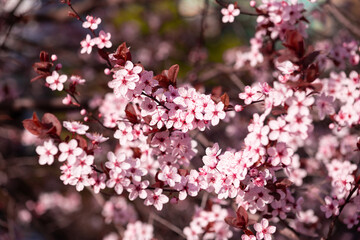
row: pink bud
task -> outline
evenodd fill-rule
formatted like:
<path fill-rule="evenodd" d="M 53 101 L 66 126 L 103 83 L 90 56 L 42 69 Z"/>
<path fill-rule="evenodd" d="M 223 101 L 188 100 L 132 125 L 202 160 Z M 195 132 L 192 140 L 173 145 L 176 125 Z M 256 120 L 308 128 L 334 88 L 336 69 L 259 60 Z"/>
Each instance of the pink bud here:
<path fill-rule="evenodd" d="M 82 109 L 80 112 L 80 114 L 84 116 L 86 113 L 86 109 Z"/>
<path fill-rule="evenodd" d="M 104 71 L 105 74 L 108 75 L 111 73 L 111 70 L 107 68 L 105 68 Z"/>
<path fill-rule="evenodd" d="M 251 2 L 250 0 L 250 5 L 251 7 L 255 7 L 256 5 L 256 1 L 252 0 Z"/>
<path fill-rule="evenodd" d="M 57 56 L 58 55 L 53 54 L 51 57 L 52 62 L 53 61 L 56 61 L 58 59 Z"/>
<path fill-rule="evenodd" d="M 58 64 L 57 64 L 55 69 L 58 70 L 62 69 L 62 64 L 60 63 Z"/>
<path fill-rule="evenodd" d="M 335 124 L 334 123 L 330 123 L 329 125 L 329 129 L 334 129 L 335 128 Z"/>
<path fill-rule="evenodd" d="M 63 104 L 66 105 L 70 105 L 72 103 L 71 98 L 71 97 L 68 93 L 67 95 L 62 101 Z"/>
<path fill-rule="evenodd" d="M 88 121 L 88 117 L 86 117 L 88 116 L 84 117 L 84 121 L 87 122 Z"/>
<path fill-rule="evenodd" d="M 235 105 L 234 109 L 235 109 L 236 112 L 239 112 L 243 110 L 243 107 L 240 105 Z"/>

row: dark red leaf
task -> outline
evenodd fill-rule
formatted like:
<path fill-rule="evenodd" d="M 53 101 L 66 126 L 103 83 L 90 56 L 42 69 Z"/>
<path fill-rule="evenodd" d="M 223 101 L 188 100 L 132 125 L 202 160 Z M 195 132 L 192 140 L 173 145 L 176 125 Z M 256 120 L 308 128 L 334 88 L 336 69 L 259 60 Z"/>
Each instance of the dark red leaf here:
<path fill-rule="evenodd" d="M 179 66 L 180 65 L 176 64 L 172 66 L 168 69 L 167 76 L 171 84 L 171 85 L 176 86 L 176 81 L 179 70 Z"/>
<path fill-rule="evenodd" d="M 40 54 L 40 60 L 44 62 L 49 62 L 50 61 L 49 54 L 45 51 L 41 51 Z"/>
<path fill-rule="evenodd" d="M 304 68 L 305 69 L 311 64 L 314 62 L 317 57 L 321 52 L 319 51 L 314 51 L 302 58 L 302 60 L 300 61 Z"/>
<path fill-rule="evenodd" d="M 125 42 L 123 42 L 117 49 L 113 56 L 118 60 L 122 60 L 123 61 L 123 65 L 127 60 L 131 61 L 131 54 L 129 48 L 127 47 Z"/>
<path fill-rule="evenodd" d="M 221 102 L 223 102 L 225 111 L 227 108 L 228 110 L 229 102 L 229 97 L 227 93 L 225 93 L 221 96 L 220 100 L 221 98 Z"/>
<path fill-rule="evenodd" d="M 51 126 L 55 127 L 56 131 L 56 135 L 60 136 L 62 128 L 62 126 L 60 122 L 56 116 L 50 113 L 45 113 L 42 118 L 42 123 L 45 124 L 51 124 Z"/>
<path fill-rule="evenodd" d="M 318 78 L 320 74 L 319 69 L 317 64 L 312 64 L 306 71 L 305 81 L 308 82 L 312 82 Z"/>
<path fill-rule="evenodd" d="M 77 135 L 76 135 L 75 139 L 78 140 L 79 146 L 81 148 L 85 150 L 86 148 L 87 150 L 87 142 L 85 138 L 81 136 Z"/>
<path fill-rule="evenodd" d="M 285 42 L 282 44 L 286 47 L 293 51 L 299 58 L 303 57 L 303 56 L 305 52 L 305 46 L 303 37 L 298 31 L 292 30 L 288 30 L 285 35 Z"/>
<path fill-rule="evenodd" d="M 34 123 L 32 119 L 27 119 L 22 121 L 24 128 L 30 132 L 32 134 L 38 136 L 41 134 L 41 127 L 40 127 L 36 124 Z"/>
<path fill-rule="evenodd" d="M 237 210 L 236 215 L 237 213 L 237 218 L 240 224 L 244 226 L 247 226 L 248 222 L 248 214 L 246 210 L 242 207 L 239 207 Z"/>
<path fill-rule="evenodd" d="M 279 188 L 285 189 L 291 186 L 292 184 L 293 186 L 293 182 L 291 181 L 287 178 L 281 178 L 283 179 L 278 179 L 275 184 L 276 187 Z"/>
<path fill-rule="evenodd" d="M 98 53 L 102 59 L 106 60 L 104 61 L 109 61 L 109 57 L 107 52 L 102 49 L 98 49 Z"/>
<path fill-rule="evenodd" d="M 129 121 L 134 124 L 138 123 L 138 120 L 136 112 L 134 106 L 130 103 L 128 103 L 125 109 L 126 116 Z"/>

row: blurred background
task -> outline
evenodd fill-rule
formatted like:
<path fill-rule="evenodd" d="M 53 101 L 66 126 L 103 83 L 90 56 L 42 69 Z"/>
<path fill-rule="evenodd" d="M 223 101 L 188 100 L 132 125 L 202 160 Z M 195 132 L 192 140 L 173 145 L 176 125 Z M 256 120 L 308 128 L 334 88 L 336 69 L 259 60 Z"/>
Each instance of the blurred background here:
<path fill-rule="evenodd" d="M 34 110 L 40 116 L 46 112 L 51 112 L 62 120 L 66 118 L 65 113 L 77 112 L 72 107 L 64 106 L 61 101 L 64 96 L 45 88 L 40 80 L 30 84 L 30 79 L 36 76 L 32 68 L 33 63 L 38 61 L 41 49 L 56 55 L 63 66 L 62 73 L 80 75 L 87 80 L 87 84 L 79 88 L 82 102 L 110 92 L 106 84 L 112 77 L 104 75 L 104 61 L 94 52 L 89 55 L 80 55 L 80 43 L 88 33 L 76 19 L 68 16 L 69 8 L 57 0 L 0 0 L 0 239 L 100 239 L 109 232 L 120 231 L 125 226 L 120 224 L 106 224 L 98 200 L 87 191 L 79 193 L 72 187 L 64 186 L 59 179 L 60 173 L 57 166 L 43 167 L 38 165 L 38 159 L 35 154 L 36 138 L 22 128 L 22 120 L 30 118 Z M 179 64 L 180 70 L 178 79 L 179 83 L 189 83 L 208 93 L 216 86 L 221 86 L 224 92 L 228 93 L 232 103 L 236 103 L 243 84 L 251 84 L 252 79 L 268 74 L 261 65 L 253 70 L 245 69 L 239 71 L 232 68 L 237 49 L 247 49 L 255 31 L 256 17 L 241 15 L 231 24 L 222 24 L 221 19 L 220 6 L 211 0 L 72 0 L 73 6 L 83 18 L 89 14 L 103 19 L 99 28 L 111 33 L 113 46 L 110 50 L 115 51 L 117 46 L 125 41 L 130 48 L 134 62 L 140 62 L 148 70 L 152 70 L 157 74 L 175 64 Z M 348 32 L 332 15 L 322 8 L 323 1 L 313 4 L 306 0 L 300 1 L 305 4 L 310 25 L 309 30 L 309 44 L 324 39 L 333 39 Z M 239 148 L 238 142 L 246 135 L 246 125 L 252 115 L 250 111 L 232 120 L 243 126 L 243 131 L 235 132 L 224 123 L 209 133 L 204 133 L 206 141 L 222 141 L 222 145 Z M 175 218 L 172 222 L 181 229 L 189 223 L 194 212 L 192 208 L 194 202 L 198 203 L 200 199 L 192 199 L 173 207 L 169 204 L 163 212 L 164 217 Z M 359 25 L 360 0 L 332 0 L 354 25 Z M 161 224 L 154 222 L 156 239 L 180 238 Z M 144 212 L 138 217 L 147 223 L 149 217 L 144 204 L 134 202 L 138 212 Z M 253 11 L 249 6 L 249 1 L 237 1 L 242 10 Z M 205 150 L 199 146 L 199 156 Z M 220 135 L 221 140 L 215 138 Z"/>

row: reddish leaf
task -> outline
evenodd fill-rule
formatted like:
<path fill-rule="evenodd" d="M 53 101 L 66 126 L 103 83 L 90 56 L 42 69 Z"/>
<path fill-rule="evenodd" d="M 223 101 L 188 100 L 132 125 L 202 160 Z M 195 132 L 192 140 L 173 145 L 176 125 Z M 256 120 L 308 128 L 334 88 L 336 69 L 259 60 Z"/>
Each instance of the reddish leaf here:
<path fill-rule="evenodd" d="M 134 106 L 130 103 L 128 103 L 125 109 L 126 116 L 129 121 L 134 124 L 138 123 L 138 120 L 136 112 Z"/>
<path fill-rule="evenodd" d="M 227 108 L 228 110 L 229 102 L 229 97 L 227 93 L 225 93 L 221 96 L 220 100 L 221 98 L 221 102 L 223 102 L 225 111 Z"/>
<path fill-rule="evenodd" d="M 42 118 L 42 123 L 45 124 L 50 124 L 56 129 L 56 133 L 59 137 L 60 136 L 62 128 L 62 126 L 60 122 L 55 115 L 54 115 L 50 113 L 45 113 Z"/>
<path fill-rule="evenodd" d="M 24 128 L 30 132 L 30 133 L 34 135 L 39 136 L 41 132 L 41 127 L 40 127 L 34 123 L 31 119 L 27 119 L 22 121 Z"/>
<path fill-rule="evenodd" d="M 155 76 L 154 79 L 158 81 L 160 87 L 167 89 L 170 84 L 169 80 L 164 74 L 166 73 L 162 72 L 164 73 Z"/>
<path fill-rule="evenodd" d="M 298 31 L 292 30 L 288 30 L 285 35 L 285 41 L 283 44 L 283 45 L 291 50 L 300 58 L 304 55 L 305 51 L 305 46 L 303 37 Z"/>
<path fill-rule="evenodd" d="M 313 64 L 306 70 L 306 74 L 305 78 L 306 82 L 312 82 L 318 78 L 320 74 L 319 71 L 318 65 L 317 64 Z"/>
<path fill-rule="evenodd" d="M 106 61 L 110 60 L 109 59 L 108 53 L 102 49 L 98 49 L 98 53 L 102 59 L 104 59 Z"/>
<path fill-rule="evenodd" d="M 171 66 L 167 72 L 167 76 L 171 84 L 171 85 L 176 86 L 176 81 L 179 70 L 179 66 L 180 65 L 176 64 L 172 66 Z"/>
<path fill-rule="evenodd" d="M 40 60 L 43 62 L 49 62 L 50 61 L 49 54 L 45 51 L 41 51 L 40 54 Z"/>
<path fill-rule="evenodd" d="M 244 233 L 245 234 L 249 236 L 251 235 L 255 235 L 254 234 L 251 230 L 247 229 L 243 229 Z"/>
<path fill-rule="evenodd" d="M 50 61 L 48 52 L 42 51 L 40 53 L 40 62 L 37 62 L 32 65 L 34 66 L 32 66 L 35 72 L 40 75 L 32 79 L 31 78 L 31 82 L 35 81 L 39 79 L 44 78 L 50 75 L 51 75 L 51 68 L 52 68 L 54 64 Z"/>
<path fill-rule="evenodd" d="M 34 111 L 32 118 L 24 120 L 23 123 L 24 128 L 28 130 L 28 131 L 42 139 L 49 137 L 57 137 L 60 135 L 61 131 L 61 125 L 60 123 L 55 116 L 49 113 L 45 114 L 40 123 L 39 119 Z"/>
<path fill-rule="evenodd" d="M 85 150 L 86 148 L 87 150 L 87 142 L 85 138 L 81 136 L 77 135 L 76 135 L 75 139 L 78 140 L 79 146 L 81 148 Z"/>
<path fill-rule="evenodd" d="M 172 86 L 176 87 L 176 79 L 179 71 L 179 67 L 177 64 L 170 67 L 169 70 L 163 70 L 161 74 L 155 76 L 154 79 L 158 81 L 159 82 L 159 86 L 163 88 L 168 89 L 169 85 L 174 85 Z"/>
<path fill-rule="evenodd" d="M 136 158 L 140 158 L 142 154 L 142 150 L 141 152 L 140 148 L 134 147 L 136 148 L 131 148 L 131 149 L 133 152 L 133 156 L 131 157 Z"/>
<path fill-rule="evenodd" d="M 34 135 L 39 136 L 41 134 L 42 126 L 42 125 L 39 120 L 35 112 L 34 111 L 32 118 L 33 119 L 26 119 L 22 122 L 25 129 L 26 129 L 31 133 Z"/>
<path fill-rule="evenodd" d="M 243 207 L 239 207 L 237 210 L 237 213 L 236 211 L 238 221 L 243 225 L 246 226 L 248 222 L 248 216 L 247 212 Z"/>
<path fill-rule="evenodd" d="M 30 82 L 33 82 L 43 78 L 46 78 L 48 76 L 46 75 L 39 75 L 35 77 L 30 80 Z"/>
<path fill-rule="evenodd" d="M 125 42 L 123 42 L 117 49 L 113 56 L 118 60 L 122 60 L 123 61 L 123 65 L 127 60 L 131 61 L 131 54 L 129 48 L 127 47 Z"/>
<path fill-rule="evenodd" d="M 187 176 L 189 174 L 188 170 L 184 169 L 179 169 L 178 171 L 179 175 L 183 176 Z"/>
<path fill-rule="evenodd" d="M 300 61 L 305 69 L 311 64 L 314 62 L 317 57 L 321 52 L 319 51 L 314 51 L 302 58 L 302 60 Z"/>
<path fill-rule="evenodd" d="M 293 182 L 291 181 L 287 178 L 281 178 L 283 179 L 278 179 L 275 184 L 276 187 L 279 188 L 285 189 L 291 186 L 292 184 L 293 186 Z"/>

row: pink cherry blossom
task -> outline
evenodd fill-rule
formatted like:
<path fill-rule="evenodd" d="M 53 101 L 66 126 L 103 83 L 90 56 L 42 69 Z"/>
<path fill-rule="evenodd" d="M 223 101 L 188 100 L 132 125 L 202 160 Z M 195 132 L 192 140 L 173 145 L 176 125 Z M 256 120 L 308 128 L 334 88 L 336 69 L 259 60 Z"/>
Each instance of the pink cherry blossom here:
<path fill-rule="evenodd" d="M 88 126 L 76 121 L 64 121 L 63 124 L 64 127 L 71 132 L 78 133 L 76 134 L 82 135 L 86 134 L 86 132 L 89 128 L 89 126 Z"/>
<path fill-rule="evenodd" d="M 293 154 L 293 153 L 292 149 L 287 146 L 286 143 L 280 142 L 279 141 L 276 145 L 276 147 L 270 147 L 267 152 L 271 157 L 271 164 L 274 166 L 276 166 L 281 163 L 285 165 L 289 165 L 291 162 L 291 158 Z"/>
<path fill-rule="evenodd" d="M 325 214 L 326 218 L 330 218 L 332 216 L 337 216 L 339 213 L 339 201 L 331 198 L 332 197 L 326 196 L 325 199 L 325 205 L 320 206 L 321 212 L 322 210 Z"/>
<path fill-rule="evenodd" d="M 222 15 L 223 13 L 222 22 L 224 23 L 230 22 L 228 23 L 230 23 L 234 21 L 235 17 L 239 15 L 240 13 L 240 9 L 236 8 L 235 8 L 234 4 L 229 4 L 227 8 L 222 8 L 221 11 Z"/>
<path fill-rule="evenodd" d="M 53 71 L 51 76 L 46 77 L 46 81 L 49 85 L 49 88 L 53 90 L 53 91 L 57 90 L 58 91 L 62 91 L 64 89 L 64 85 L 63 85 L 67 80 L 67 76 L 65 75 L 59 75 L 58 72 L 54 71 Z"/>
<path fill-rule="evenodd" d="M 52 140 L 49 140 L 44 142 L 43 146 L 38 146 L 36 149 L 37 154 L 39 154 L 40 155 L 39 162 L 40 165 L 44 165 L 46 164 L 51 165 L 54 161 L 54 156 L 57 154 L 58 150 L 58 149 L 54 144 Z"/>
<path fill-rule="evenodd" d="M 88 53 L 86 54 L 90 54 L 92 52 L 92 48 L 95 44 L 95 40 L 91 38 L 92 37 L 88 34 L 87 34 L 85 39 L 80 43 L 82 48 L 81 50 L 81 54 Z"/>
<path fill-rule="evenodd" d="M 256 234 L 257 239 L 261 239 L 270 240 L 272 239 L 271 235 L 275 233 L 276 229 L 276 227 L 274 226 L 269 226 L 269 223 L 267 219 L 262 219 L 260 223 L 258 223 L 254 224 L 254 229 L 255 229 L 257 233 Z"/>
<path fill-rule="evenodd" d="M 149 185 L 149 181 L 145 180 L 146 181 L 140 182 L 133 181 L 133 183 L 129 185 L 126 189 L 130 194 L 129 195 L 129 199 L 132 201 L 138 197 L 142 199 L 146 199 L 147 197 L 147 192 L 146 190 Z"/>
<path fill-rule="evenodd" d="M 204 118 L 206 120 L 211 120 L 211 124 L 214 126 L 218 124 L 219 122 L 219 120 L 221 120 L 225 118 L 226 114 L 224 111 L 224 104 L 221 102 L 220 102 L 215 105 L 211 104 L 210 104 L 204 109 L 205 113 Z"/>
<path fill-rule="evenodd" d="M 94 41 L 98 48 L 101 49 L 105 47 L 106 48 L 111 48 L 112 44 L 110 40 L 111 36 L 111 34 L 109 33 L 105 33 L 102 29 L 99 34 L 99 37 L 95 38 Z"/>
<path fill-rule="evenodd" d="M 148 195 L 144 203 L 147 206 L 154 205 L 155 208 L 159 211 L 161 211 L 163 207 L 163 204 L 169 202 L 169 198 L 166 195 L 162 194 L 163 189 L 157 188 L 153 191 L 147 190 L 147 195 Z"/>
<path fill-rule="evenodd" d="M 94 171 L 92 174 L 90 179 L 89 180 L 90 184 L 93 188 L 93 189 L 96 194 L 100 192 L 100 190 L 105 189 L 106 185 L 106 174 L 99 174 Z"/>
<path fill-rule="evenodd" d="M 74 164 L 76 160 L 76 158 L 82 154 L 83 152 L 83 150 L 82 149 L 78 147 L 78 143 L 77 140 L 73 139 L 67 143 L 63 142 L 59 144 L 59 149 L 61 152 L 60 156 L 59 157 L 59 161 L 62 162 L 66 160 L 70 163 L 68 164 Z"/>

